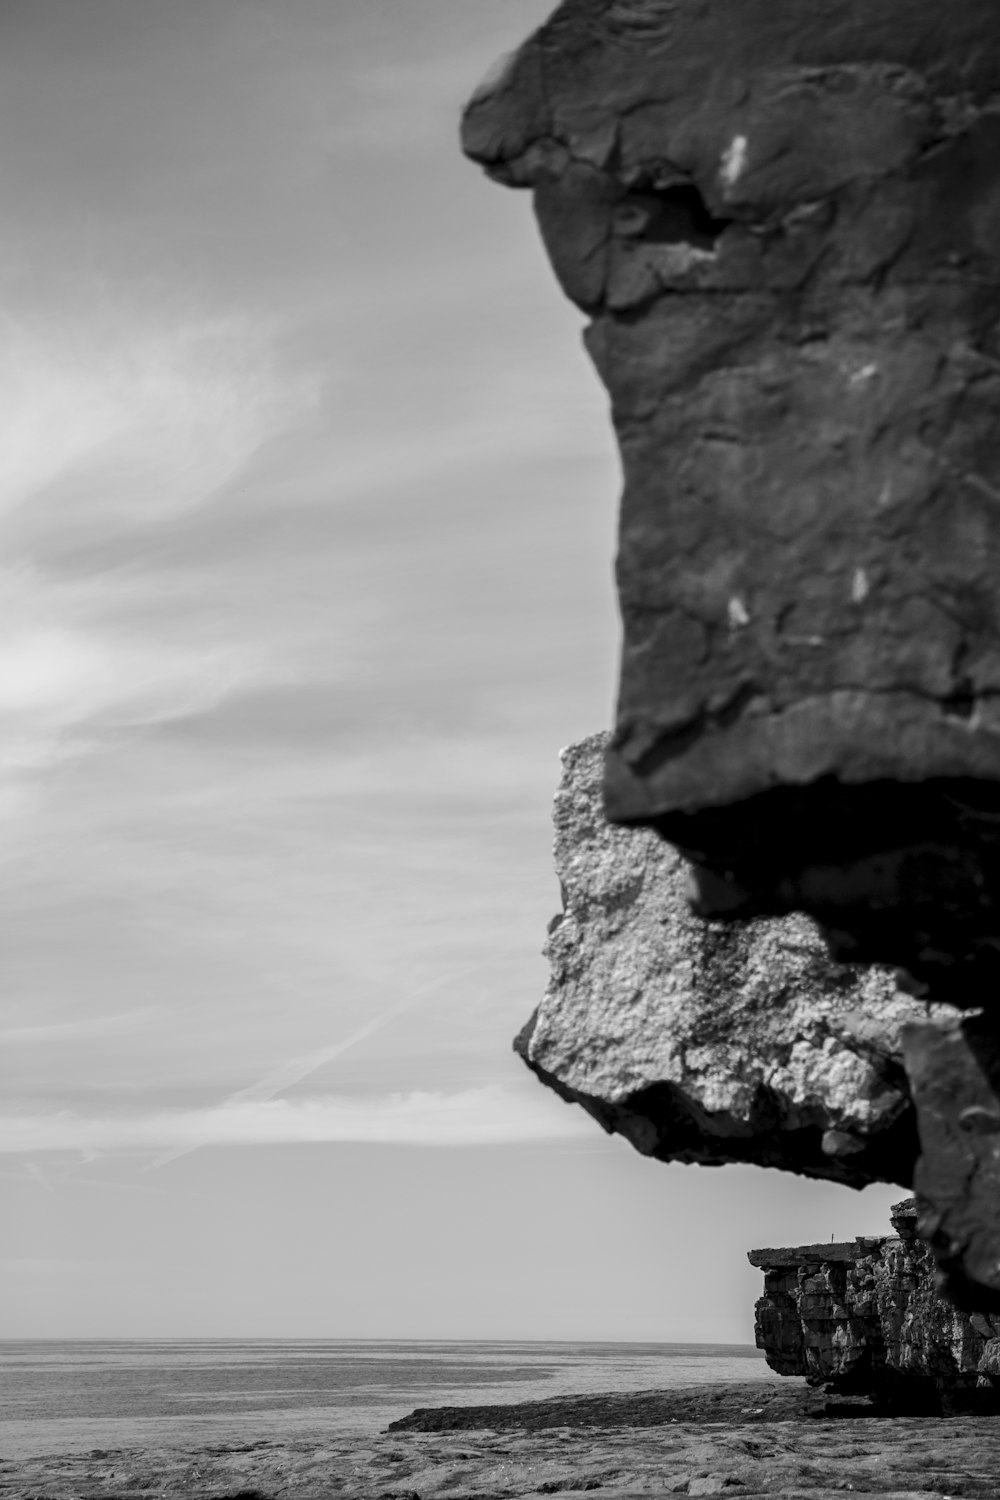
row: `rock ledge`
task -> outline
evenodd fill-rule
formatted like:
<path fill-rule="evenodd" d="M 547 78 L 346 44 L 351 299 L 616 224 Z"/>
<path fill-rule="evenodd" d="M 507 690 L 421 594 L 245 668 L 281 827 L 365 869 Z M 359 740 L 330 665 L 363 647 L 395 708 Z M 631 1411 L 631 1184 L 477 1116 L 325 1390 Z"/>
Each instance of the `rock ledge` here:
<path fill-rule="evenodd" d="M 771 1368 L 781 1375 L 804 1376 L 812 1385 L 825 1384 L 829 1392 L 867 1396 L 888 1410 L 935 1413 L 963 1411 L 1000 1412 L 1000 1323 L 978 1313 L 968 1316 L 938 1295 L 935 1264 L 929 1250 L 916 1236 L 916 1201 L 911 1199 L 893 1206 L 893 1235 L 847 1242 L 750 1251 L 749 1262 L 765 1272 L 765 1293 L 756 1305 L 756 1340 Z"/>

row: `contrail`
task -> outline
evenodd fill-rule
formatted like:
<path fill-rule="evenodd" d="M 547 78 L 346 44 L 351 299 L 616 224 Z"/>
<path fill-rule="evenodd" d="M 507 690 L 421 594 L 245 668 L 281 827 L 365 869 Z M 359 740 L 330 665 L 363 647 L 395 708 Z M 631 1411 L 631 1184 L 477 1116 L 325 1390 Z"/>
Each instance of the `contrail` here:
<path fill-rule="evenodd" d="M 49 1180 L 38 1165 L 32 1161 L 24 1163 L 24 1174 L 36 1182 L 48 1192 L 53 1194 L 55 1190 Z"/>
<path fill-rule="evenodd" d="M 496 955 L 467 965 L 451 974 L 428 982 L 409 993 L 404 999 L 361 1026 L 333 1046 L 286 1061 L 254 1083 L 229 1095 L 222 1103 L 221 1107 L 243 1102 L 266 1102 L 302 1080 L 327 1063 L 342 1055 L 406 1011 L 429 993 L 498 961 Z M 201 1148 L 204 1142 L 174 1147 L 156 1156 L 144 1170 L 153 1170 Z"/>

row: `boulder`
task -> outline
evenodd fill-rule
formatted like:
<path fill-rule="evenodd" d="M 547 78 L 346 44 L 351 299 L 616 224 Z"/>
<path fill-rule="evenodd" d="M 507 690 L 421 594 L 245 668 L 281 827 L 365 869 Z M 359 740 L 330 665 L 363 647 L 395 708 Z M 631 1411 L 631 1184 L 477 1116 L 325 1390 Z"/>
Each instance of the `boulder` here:
<path fill-rule="evenodd" d="M 889 971 L 852 967 L 832 961 L 813 922 L 801 915 L 711 926 L 691 914 L 688 873 L 681 857 L 651 830 L 614 827 L 604 818 L 601 791 L 606 735 L 596 735 L 562 752 L 562 777 L 554 802 L 555 862 L 564 908 L 553 920 L 545 947 L 552 973 L 543 1001 L 514 1045 L 540 1079 L 651 1157 L 689 1162 L 752 1162 L 860 1186 L 878 1180 L 910 1185 L 918 1147 L 915 1119 L 903 1064 L 901 1029 L 927 1021 L 928 1006 L 899 991 Z"/>

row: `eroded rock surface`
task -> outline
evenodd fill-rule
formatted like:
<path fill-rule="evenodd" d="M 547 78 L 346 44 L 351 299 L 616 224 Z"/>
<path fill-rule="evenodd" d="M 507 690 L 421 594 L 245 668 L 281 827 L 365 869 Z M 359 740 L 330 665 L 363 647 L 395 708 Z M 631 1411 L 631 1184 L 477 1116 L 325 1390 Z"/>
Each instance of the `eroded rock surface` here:
<path fill-rule="evenodd" d="M 915 1122 L 902 1062 L 901 1027 L 927 1021 L 928 1006 L 898 991 L 888 971 L 845 967 L 830 960 L 813 923 L 801 916 L 752 921 L 738 926 L 710 926 L 692 915 L 687 900 L 687 872 L 682 858 L 650 830 L 613 828 L 602 814 L 601 781 L 606 736 L 597 735 L 563 752 L 563 774 L 554 805 L 556 867 L 565 908 L 552 924 L 546 948 L 552 975 L 543 1002 L 516 1044 L 531 1068 L 565 1098 L 578 1102 L 648 1156 L 692 1162 L 751 1161 L 861 1186 L 876 1179 L 910 1185 L 917 1149 Z"/>
<path fill-rule="evenodd" d="M 833 962 L 814 924 L 804 916 L 757 919 L 729 925 L 708 925 L 689 909 L 690 874 L 683 859 L 651 830 L 611 826 L 602 814 L 601 779 L 607 735 L 596 735 L 564 751 L 562 778 L 554 801 L 555 859 L 564 909 L 552 922 L 546 947 L 552 973 L 543 1001 L 514 1045 L 541 1080 L 651 1157 L 690 1162 L 752 1162 L 862 1186 L 877 1179 L 914 1187 L 921 1199 L 919 1231 L 938 1259 L 947 1296 L 964 1309 L 1000 1314 L 1000 1044 L 990 1018 L 918 1000 L 898 989 L 889 970 Z"/>
<path fill-rule="evenodd" d="M 772 1369 L 781 1375 L 804 1376 L 813 1384 L 829 1383 L 831 1389 L 870 1395 L 888 1405 L 906 1409 L 922 1406 L 930 1412 L 971 1406 L 1000 1411 L 1000 1324 L 979 1313 L 968 1316 L 938 1294 L 934 1258 L 916 1234 L 916 1201 L 911 1199 L 893 1207 L 893 1235 L 834 1244 L 751 1251 L 748 1260 L 765 1272 L 765 1290 L 756 1307 L 756 1340 Z"/>
<path fill-rule="evenodd" d="M 901 968 L 913 993 L 983 1014 L 945 1030 L 914 1017 L 905 1044 L 922 1139 L 922 1228 L 946 1272 L 951 1293 L 973 1306 L 1000 1307 L 1000 843 L 1000 7 L 973 0 L 835 0 L 563 0 L 548 23 L 486 79 L 464 114 L 464 150 L 501 183 L 532 189 L 541 232 L 561 287 L 590 318 L 585 341 L 610 397 L 624 473 L 617 577 L 624 631 L 617 723 L 606 761 L 605 806 L 613 822 L 653 826 L 692 861 L 695 911 L 725 920 L 806 912 L 819 923 L 835 958 Z M 735 1140 L 750 1160 L 798 1159 L 801 1170 L 908 1177 L 873 1146 L 886 1121 L 878 1090 L 858 1094 L 867 1125 L 851 1115 L 839 1083 L 822 1090 L 777 1064 L 770 1021 L 761 1034 L 765 1062 L 740 1090 L 695 1082 L 703 1065 L 696 1031 L 671 1009 L 670 1044 L 639 1039 L 622 1000 L 630 964 L 644 975 L 651 925 L 610 985 L 607 1016 L 595 988 L 589 1034 L 608 1049 L 608 1069 L 550 1033 L 548 1001 L 525 1055 L 642 1148 L 695 1160 L 726 1159 Z M 856 1072 L 856 1050 L 838 1021 L 823 1044 Z M 882 1014 L 860 980 L 847 980 L 877 1032 Z M 890 1024 L 874 1050 L 898 1062 L 899 1032 Z M 636 1005 L 658 1005 L 656 984 Z"/>
<path fill-rule="evenodd" d="M 213 1496 L 237 1500 L 315 1500 L 332 1495 L 349 1500 L 463 1500 L 539 1500 L 550 1495 L 628 1500 L 641 1496 L 716 1495 L 764 1500 L 844 1500 L 845 1495 L 893 1500 L 954 1500 L 958 1496 L 995 1500 L 1000 1459 L 1000 1431 L 994 1418 L 963 1416 L 931 1422 L 915 1417 L 880 1422 L 869 1417 L 822 1420 L 786 1412 L 784 1420 L 766 1422 L 754 1416 L 763 1383 L 744 1386 L 735 1414 L 726 1400 L 690 1419 L 684 1391 L 663 1393 L 666 1402 L 677 1396 L 677 1415 L 662 1426 L 632 1425 L 613 1397 L 607 1404 L 604 1425 L 537 1427 L 529 1404 L 512 1405 L 502 1429 L 435 1431 L 399 1431 L 346 1439 L 340 1435 L 222 1448 L 191 1443 L 185 1448 L 122 1449 L 0 1465 L 0 1496 L 16 1499 L 77 1500 L 84 1496 L 113 1500 L 177 1500 Z"/>
<path fill-rule="evenodd" d="M 805 9 L 800 0 L 564 0 L 548 23 L 484 83 L 465 113 L 464 149 L 502 183 L 533 188 L 540 228 L 561 286 L 591 318 L 586 344 L 610 393 L 625 475 L 618 569 L 624 636 L 617 728 L 608 761 L 607 808 L 615 821 L 652 823 L 700 865 L 700 910 L 717 915 L 811 911 L 848 959 L 899 964 L 948 1003 L 995 1006 L 1000 970 L 1000 316 L 1000 10 L 979 0 L 856 0 Z"/>
<path fill-rule="evenodd" d="M 902 1031 L 904 1059 L 917 1118 L 922 1150 L 913 1182 L 922 1202 L 919 1230 L 935 1252 L 949 1296 L 962 1307 L 1000 1313 L 1000 1040 L 991 1017 L 973 1016 L 944 1023 L 909 1023 Z"/>

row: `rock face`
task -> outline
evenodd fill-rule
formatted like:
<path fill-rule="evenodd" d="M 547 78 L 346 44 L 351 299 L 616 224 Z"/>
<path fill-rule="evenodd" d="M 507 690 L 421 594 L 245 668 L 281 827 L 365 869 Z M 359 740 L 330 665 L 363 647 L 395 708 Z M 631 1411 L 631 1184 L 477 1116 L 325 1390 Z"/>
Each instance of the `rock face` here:
<path fill-rule="evenodd" d="M 610 395 L 625 477 L 617 570 L 624 635 L 617 723 L 606 760 L 605 805 L 612 822 L 654 827 L 692 861 L 696 912 L 724 919 L 810 913 L 838 959 L 904 968 L 913 992 L 984 1014 L 946 1029 L 915 1019 L 903 1039 L 921 1137 L 922 1227 L 960 1299 L 1000 1309 L 1000 1055 L 992 1037 L 1000 1027 L 1000 33 L 1000 8 L 974 0 L 830 0 L 564 0 L 547 24 L 483 82 L 464 115 L 464 150 L 500 182 L 533 190 L 539 226 L 561 287 L 589 316 L 586 344 Z M 698 1032 L 681 1024 L 683 1060 L 602 1013 L 595 997 L 590 1034 L 626 1055 L 649 1129 L 628 1123 L 620 1094 L 580 1046 L 550 1040 L 544 1010 L 526 1056 L 562 1084 L 654 1152 L 684 1136 L 691 1159 L 714 1159 L 714 1137 L 742 1137 L 747 1160 L 778 1156 L 771 1113 L 842 1142 L 843 1154 L 803 1150 L 799 1163 L 868 1161 L 874 1134 L 832 1084 L 820 1106 L 810 1084 L 770 1085 L 771 1065 L 753 1072 L 747 1093 L 688 1086 L 700 1066 Z M 900 1035 L 890 1027 L 873 1049 L 896 1063 Z M 863 985 L 852 991 L 878 1033 L 881 1016 Z M 869 1171 L 907 1180 L 875 1153 Z"/>
<path fill-rule="evenodd" d="M 1000 1313 L 1000 1041 L 990 1017 L 976 1016 L 947 1024 L 911 1024 L 903 1028 L 904 1061 L 917 1114 L 921 1153 L 913 1181 L 923 1205 L 919 1229 L 933 1249 L 944 1275 L 949 1296 L 963 1307 Z"/>
<path fill-rule="evenodd" d="M 782 1375 L 805 1376 L 812 1384 L 828 1383 L 832 1389 L 851 1394 L 866 1394 L 897 1408 L 949 1409 L 974 1404 L 1000 1410 L 1000 1324 L 976 1312 L 969 1318 L 935 1291 L 935 1264 L 929 1251 L 916 1236 L 916 1202 L 911 1199 L 895 1206 L 891 1217 L 895 1235 L 843 1243 L 750 1251 L 748 1260 L 765 1272 L 765 1290 L 756 1307 L 756 1340 L 772 1369 Z"/>
<path fill-rule="evenodd" d="M 563 773 L 554 802 L 554 853 L 564 909 L 551 923 L 545 950 L 552 972 L 544 999 L 514 1045 L 542 1081 L 653 1158 L 705 1163 L 751 1162 L 860 1186 L 879 1180 L 916 1188 L 923 1202 L 920 1230 L 937 1255 L 949 1297 L 966 1309 L 1000 1312 L 1000 1044 L 988 1019 L 918 1000 L 898 989 L 889 970 L 833 962 L 813 922 L 799 915 L 712 926 L 691 914 L 689 872 L 682 857 L 650 829 L 615 827 L 604 818 L 601 789 L 608 735 L 596 735 L 563 751 Z"/>
<path fill-rule="evenodd" d="M 805 11 L 800 0 L 565 0 L 547 24 L 482 85 L 465 114 L 464 149 L 501 182 L 533 188 L 540 228 L 561 286 L 591 317 L 586 344 L 610 393 L 625 475 L 617 574 L 624 633 L 617 725 L 607 767 L 607 810 L 614 821 L 654 824 L 702 868 L 700 906 L 705 913 L 810 911 L 830 930 L 844 957 L 902 965 L 951 1003 L 996 1004 L 1000 927 L 1000 429 L 1000 11 L 977 0 L 846 0 Z"/>
<path fill-rule="evenodd" d="M 800 915 L 712 928 L 692 915 L 686 898 L 687 874 L 682 858 L 650 830 L 613 828 L 603 817 L 601 785 L 606 736 L 597 735 L 566 750 L 554 810 L 556 867 L 563 894 L 564 912 L 552 922 L 546 949 L 552 975 L 543 1001 L 515 1045 L 540 1078 L 649 1156 L 691 1162 L 755 1162 L 860 1186 L 878 1180 L 910 1185 L 918 1147 L 914 1115 L 903 1065 L 901 1030 L 908 1023 L 926 1023 L 927 1006 L 898 991 L 888 972 L 839 966 L 829 958 L 813 923 Z"/>

